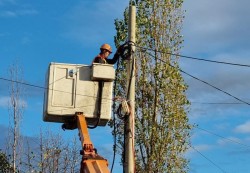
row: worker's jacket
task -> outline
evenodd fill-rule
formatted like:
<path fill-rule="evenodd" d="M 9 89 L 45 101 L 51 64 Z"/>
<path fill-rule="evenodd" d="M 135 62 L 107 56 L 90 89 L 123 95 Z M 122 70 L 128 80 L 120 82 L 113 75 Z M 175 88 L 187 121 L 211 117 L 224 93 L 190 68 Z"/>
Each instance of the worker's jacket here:
<path fill-rule="evenodd" d="M 102 58 L 100 54 L 95 57 L 92 63 L 96 63 L 109 64 L 115 64 L 117 61 L 119 57 L 119 54 L 117 53 L 115 53 L 114 57 L 112 59 L 108 59 Z"/>

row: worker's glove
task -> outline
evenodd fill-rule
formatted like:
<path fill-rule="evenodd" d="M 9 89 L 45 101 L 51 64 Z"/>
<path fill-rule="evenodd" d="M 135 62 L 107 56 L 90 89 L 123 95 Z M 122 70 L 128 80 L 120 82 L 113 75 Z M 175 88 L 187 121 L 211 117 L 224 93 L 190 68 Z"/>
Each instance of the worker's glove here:
<path fill-rule="evenodd" d="M 118 47 L 117 52 L 119 55 L 123 53 L 124 49 L 124 45 L 125 44 L 121 45 Z"/>

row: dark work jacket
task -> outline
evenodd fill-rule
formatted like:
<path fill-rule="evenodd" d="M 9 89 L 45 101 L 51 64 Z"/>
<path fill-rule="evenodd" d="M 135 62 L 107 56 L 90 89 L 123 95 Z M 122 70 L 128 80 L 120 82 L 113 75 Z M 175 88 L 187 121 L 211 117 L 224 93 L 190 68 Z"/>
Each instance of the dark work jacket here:
<path fill-rule="evenodd" d="M 100 54 L 95 57 L 93 61 L 93 63 L 97 63 L 108 64 L 115 64 L 117 61 L 119 57 L 119 54 L 115 53 L 114 57 L 111 59 L 103 59 Z"/>

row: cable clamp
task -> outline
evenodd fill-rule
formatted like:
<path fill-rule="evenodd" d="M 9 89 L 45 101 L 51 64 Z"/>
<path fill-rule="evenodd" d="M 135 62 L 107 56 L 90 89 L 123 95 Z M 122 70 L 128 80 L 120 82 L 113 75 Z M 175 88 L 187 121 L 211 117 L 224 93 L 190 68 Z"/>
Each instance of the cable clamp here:
<path fill-rule="evenodd" d="M 124 99 L 121 103 L 122 108 L 121 106 L 122 110 L 121 108 L 122 114 L 126 115 L 130 114 L 130 109 L 127 101 L 125 100 Z"/>

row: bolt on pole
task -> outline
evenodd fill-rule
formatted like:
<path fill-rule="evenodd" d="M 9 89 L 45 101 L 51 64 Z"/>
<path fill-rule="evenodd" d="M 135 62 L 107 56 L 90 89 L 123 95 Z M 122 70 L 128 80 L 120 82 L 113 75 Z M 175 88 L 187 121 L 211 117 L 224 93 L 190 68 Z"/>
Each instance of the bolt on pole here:
<path fill-rule="evenodd" d="M 130 115 L 129 115 L 125 125 L 125 150 L 125 162 L 124 169 L 125 173 L 134 173 L 135 171 L 135 160 L 134 139 L 134 124 L 135 120 L 134 116 L 135 110 L 135 58 L 133 54 L 132 54 L 129 61 L 128 60 L 127 69 L 128 80 L 127 83 L 127 90 L 128 96 L 127 100 L 129 101 L 130 109 Z M 128 42 L 129 40 L 131 44 L 132 43 L 132 52 L 136 51 L 135 50 L 135 46 L 133 43 L 135 43 L 135 38 L 136 18 L 136 7 L 134 6 L 130 6 L 129 9 L 129 13 L 128 34 Z"/>

